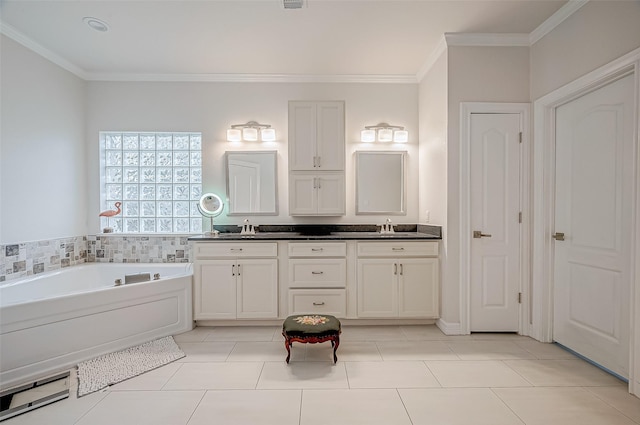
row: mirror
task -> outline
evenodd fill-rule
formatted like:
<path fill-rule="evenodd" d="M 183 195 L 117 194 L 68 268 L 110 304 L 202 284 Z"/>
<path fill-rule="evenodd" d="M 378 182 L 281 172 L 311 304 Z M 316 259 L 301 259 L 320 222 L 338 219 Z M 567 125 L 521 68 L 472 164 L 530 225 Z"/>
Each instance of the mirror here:
<path fill-rule="evenodd" d="M 207 236 L 217 236 L 219 232 L 214 229 L 213 218 L 218 216 L 222 213 L 224 206 L 222 199 L 218 195 L 211 193 L 204 193 L 201 197 L 197 206 L 200 213 L 205 217 L 210 218 L 210 231 L 203 233 Z"/>
<path fill-rule="evenodd" d="M 247 151 L 237 152 L 229 151 L 225 153 L 226 163 L 227 195 L 229 207 L 227 215 L 278 215 L 277 190 L 277 151 Z"/>
<path fill-rule="evenodd" d="M 356 156 L 356 215 L 406 215 L 405 172 L 406 151 L 357 151 Z"/>

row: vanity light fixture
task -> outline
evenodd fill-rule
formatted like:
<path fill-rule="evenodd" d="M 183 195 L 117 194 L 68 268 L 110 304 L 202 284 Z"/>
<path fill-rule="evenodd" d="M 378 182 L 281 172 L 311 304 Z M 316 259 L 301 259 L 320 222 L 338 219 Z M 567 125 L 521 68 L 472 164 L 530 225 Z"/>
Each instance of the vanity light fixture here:
<path fill-rule="evenodd" d="M 361 142 L 370 143 L 375 141 L 382 142 L 389 142 L 404 143 L 408 142 L 408 132 L 401 126 L 390 125 L 387 123 L 379 123 L 378 125 L 372 126 L 365 126 L 365 129 L 361 131 Z"/>
<path fill-rule="evenodd" d="M 275 141 L 276 137 L 275 130 L 269 125 L 259 123 L 255 121 L 250 121 L 245 124 L 240 124 L 232 125 L 227 131 L 227 140 L 230 142 L 237 142 L 242 140 L 247 141 L 256 141 L 261 140 L 262 142 Z"/>

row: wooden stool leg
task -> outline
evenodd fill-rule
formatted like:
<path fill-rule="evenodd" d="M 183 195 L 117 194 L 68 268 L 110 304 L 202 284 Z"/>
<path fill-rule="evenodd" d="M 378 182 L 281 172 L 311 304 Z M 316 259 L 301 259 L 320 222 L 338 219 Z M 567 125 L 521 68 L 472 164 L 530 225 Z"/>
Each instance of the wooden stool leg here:
<path fill-rule="evenodd" d="M 285 337 L 285 347 L 287 351 L 286 363 L 289 363 L 290 357 L 290 351 L 291 343 L 288 337 L 286 335 Z"/>
<path fill-rule="evenodd" d="M 333 350 L 334 364 L 337 363 L 337 357 L 336 352 L 338 348 L 339 344 L 339 336 L 337 336 L 334 341 L 333 339 L 331 342 L 332 342 Z"/>

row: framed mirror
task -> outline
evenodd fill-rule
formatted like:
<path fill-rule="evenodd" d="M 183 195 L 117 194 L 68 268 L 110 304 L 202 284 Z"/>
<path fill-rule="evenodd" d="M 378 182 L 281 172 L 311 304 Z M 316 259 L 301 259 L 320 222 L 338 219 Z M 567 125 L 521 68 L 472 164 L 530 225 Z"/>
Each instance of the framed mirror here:
<path fill-rule="evenodd" d="M 225 156 L 228 209 L 228 215 L 232 216 L 236 215 L 278 215 L 277 190 L 277 151 L 226 151 Z"/>
<path fill-rule="evenodd" d="M 406 196 L 405 169 L 406 151 L 357 151 L 356 156 L 356 215 L 406 215 Z"/>

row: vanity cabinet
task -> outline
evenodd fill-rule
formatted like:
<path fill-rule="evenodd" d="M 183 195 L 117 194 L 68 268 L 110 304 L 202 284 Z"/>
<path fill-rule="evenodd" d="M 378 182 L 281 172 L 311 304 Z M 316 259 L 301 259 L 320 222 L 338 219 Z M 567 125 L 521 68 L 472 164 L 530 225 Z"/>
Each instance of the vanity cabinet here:
<path fill-rule="evenodd" d="M 277 243 L 241 242 L 224 242 L 208 243 L 194 243 L 194 320 L 231 319 L 261 319 L 278 317 L 278 278 Z"/>
<path fill-rule="evenodd" d="M 345 146 L 344 101 L 290 101 L 289 109 L 289 215 L 315 215 L 336 216 L 345 214 Z"/>
<path fill-rule="evenodd" d="M 288 296 L 289 314 L 328 314 L 340 317 L 346 317 L 346 242 L 290 242 L 288 246 L 289 262 Z"/>
<path fill-rule="evenodd" d="M 289 209 L 290 215 L 343 215 L 346 213 L 345 202 L 345 189 L 344 172 L 325 172 L 319 173 L 297 172 L 291 172 L 289 180 Z"/>
<path fill-rule="evenodd" d="M 344 116 L 344 101 L 289 101 L 289 171 L 343 171 L 345 167 L 345 139 Z"/>
<path fill-rule="evenodd" d="M 438 318 L 438 298 L 439 277 L 438 242 L 391 241 L 381 242 L 359 242 L 357 246 L 357 293 L 358 297 L 357 314 L 358 318 Z"/>

